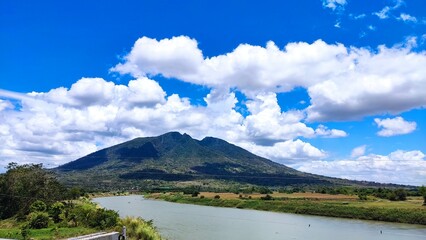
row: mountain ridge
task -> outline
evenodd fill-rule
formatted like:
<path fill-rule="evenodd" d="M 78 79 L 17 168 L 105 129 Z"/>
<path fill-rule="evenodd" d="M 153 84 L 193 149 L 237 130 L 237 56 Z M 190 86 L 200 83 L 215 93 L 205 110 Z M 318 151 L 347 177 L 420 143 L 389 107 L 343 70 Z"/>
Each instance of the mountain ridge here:
<path fill-rule="evenodd" d="M 213 182 L 227 182 L 235 184 L 246 184 L 281 187 L 295 185 L 368 185 L 373 183 L 346 180 L 301 172 L 286 166 L 256 155 L 240 147 L 218 138 L 206 137 L 201 140 L 194 139 L 186 133 L 182 134 L 178 132 L 170 132 L 156 137 L 141 137 L 100 150 L 56 168 L 55 170 L 63 181 L 72 185 L 76 184 L 101 186 L 106 185 L 127 187 L 136 186 L 142 186 L 148 184 L 167 185 L 191 181 L 206 184 Z"/>

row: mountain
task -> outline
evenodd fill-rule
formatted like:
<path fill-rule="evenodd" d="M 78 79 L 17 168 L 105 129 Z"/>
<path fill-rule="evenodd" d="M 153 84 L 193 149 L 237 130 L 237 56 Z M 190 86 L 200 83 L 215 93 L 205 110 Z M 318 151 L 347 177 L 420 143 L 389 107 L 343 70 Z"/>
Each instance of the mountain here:
<path fill-rule="evenodd" d="M 269 186 L 308 185 L 348 185 L 359 184 L 359 182 L 345 180 L 304 173 L 253 154 L 239 147 L 217 138 L 207 137 L 200 141 L 192 138 L 188 135 L 175 132 L 171 132 L 160 136 L 154 137 L 139 138 L 97 151 L 81 158 L 63 165 L 55 169 L 64 183 L 71 185 L 80 185 L 91 188 L 109 188 L 118 186 L 124 188 L 151 186 L 168 186 L 184 182 L 200 183 L 206 185 L 210 183 L 221 184 L 228 183 L 249 184 Z"/>

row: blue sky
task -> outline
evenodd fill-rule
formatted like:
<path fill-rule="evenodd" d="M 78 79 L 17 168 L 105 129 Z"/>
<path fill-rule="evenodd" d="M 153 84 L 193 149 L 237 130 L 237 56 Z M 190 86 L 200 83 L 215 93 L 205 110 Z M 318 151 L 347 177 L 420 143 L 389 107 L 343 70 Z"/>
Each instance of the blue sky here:
<path fill-rule="evenodd" d="M 393 0 L 355 1 L 351 0 L 248 1 L 182 1 L 0 1 L 0 139 L 0 170 L 10 162 L 42 162 L 48 167 L 56 166 L 102 148 L 140 136 L 154 136 L 170 131 L 185 132 L 198 139 L 208 136 L 215 136 L 241 146 L 259 155 L 304 171 L 345 178 L 419 185 L 426 184 L 426 111 L 426 53 L 426 5 L 425 1 Z"/>

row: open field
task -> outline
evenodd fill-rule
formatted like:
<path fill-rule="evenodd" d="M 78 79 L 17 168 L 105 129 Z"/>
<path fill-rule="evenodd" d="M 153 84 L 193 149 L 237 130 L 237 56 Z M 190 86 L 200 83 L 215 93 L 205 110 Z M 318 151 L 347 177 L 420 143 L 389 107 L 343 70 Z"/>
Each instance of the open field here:
<path fill-rule="evenodd" d="M 422 197 L 408 197 L 406 201 L 392 201 L 384 199 L 377 199 L 366 201 L 357 201 L 349 202 L 349 205 L 359 207 L 369 207 L 397 209 L 417 209 L 421 211 L 426 211 L 426 206 L 422 206 L 423 201 Z"/>
<path fill-rule="evenodd" d="M 315 193 L 295 193 L 291 194 L 274 192 L 270 196 L 277 200 L 288 199 L 312 200 L 316 200 L 325 201 L 332 203 L 342 203 L 342 200 L 346 204 L 357 207 L 371 207 L 394 208 L 403 208 L 425 210 L 426 212 L 426 207 L 422 206 L 423 201 L 422 197 L 410 197 L 405 201 L 392 201 L 384 199 L 375 198 L 371 198 L 371 200 L 365 201 L 360 201 L 357 196 L 350 195 L 336 194 L 338 195 Z M 256 193 L 250 194 L 221 193 L 205 192 L 200 192 L 199 196 L 203 196 L 206 198 L 214 198 L 214 196 L 219 195 L 221 199 L 227 200 L 234 199 L 240 199 L 240 195 L 244 198 L 259 199 L 266 196 L 263 194 Z"/>
<path fill-rule="evenodd" d="M 352 196 L 339 194 L 335 195 L 328 194 L 312 193 L 295 193 L 291 194 L 274 192 L 275 193 L 269 194 L 269 195 L 277 199 L 283 198 L 298 199 L 308 199 L 331 200 L 355 200 L 359 198 L 356 196 Z M 207 198 L 214 198 L 214 196 L 219 195 L 221 199 L 239 199 L 240 195 L 244 198 L 250 197 L 253 199 L 259 199 L 265 196 L 265 194 L 256 193 L 248 194 L 223 193 L 204 192 L 200 192 L 200 196 L 204 196 Z"/>
<path fill-rule="evenodd" d="M 420 224 L 426 225 L 426 207 L 422 205 L 422 199 L 415 197 L 403 202 L 394 202 L 375 198 L 365 201 L 358 200 L 356 196 L 335 195 L 312 193 L 286 194 L 282 193 L 276 193 L 270 194 L 271 198 L 265 200 L 266 194 L 240 194 L 230 193 L 218 193 L 202 192 L 197 197 L 193 197 L 179 193 L 157 193 L 145 196 L 148 198 L 160 199 L 173 202 L 212 206 L 250 209 L 279 212 L 336 217 L 381 221 Z M 218 194 L 219 198 L 215 198 Z"/>

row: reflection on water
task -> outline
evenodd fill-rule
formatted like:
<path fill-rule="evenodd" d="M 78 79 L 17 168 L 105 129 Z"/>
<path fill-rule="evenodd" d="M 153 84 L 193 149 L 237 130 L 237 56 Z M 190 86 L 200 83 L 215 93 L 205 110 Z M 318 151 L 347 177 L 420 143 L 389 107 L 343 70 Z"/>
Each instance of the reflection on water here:
<path fill-rule="evenodd" d="M 152 219 L 162 235 L 170 240 L 196 240 L 239 239 L 250 240 L 269 239 L 273 240 L 293 239 L 308 240 L 306 239 L 327 240 L 333 239 L 358 240 L 382 239 L 387 240 L 426 240 L 426 226 L 355 220 L 290 214 L 241 209 L 212 207 L 173 203 L 162 201 L 145 199 L 141 196 L 135 195 L 133 196 L 125 196 L 98 198 L 93 200 L 106 208 L 118 211 L 121 216 L 139 216 L 147 220 Z"/>

